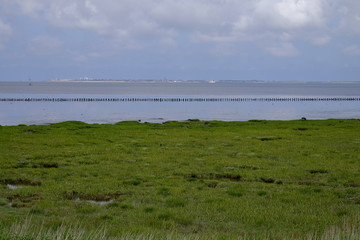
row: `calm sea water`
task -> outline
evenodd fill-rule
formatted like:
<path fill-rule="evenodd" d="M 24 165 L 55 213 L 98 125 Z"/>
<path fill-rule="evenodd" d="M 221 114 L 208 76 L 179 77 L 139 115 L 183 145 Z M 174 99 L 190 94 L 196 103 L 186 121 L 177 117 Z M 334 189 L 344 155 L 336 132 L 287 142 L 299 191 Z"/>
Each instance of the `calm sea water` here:
<path fill-rule="evenodd" d="M 254 102 L 0 102 L 0 125 L 37 124 L 43 124 L 71 120 L 76 120 L 91 123 L 113 123 L 126 120 L 138 120 L 152 122 L 161 122 L 169 120 L 184 120 L 192 118 L 208 120 L 243 121 L 253 119 L 286 120 L 299 119 L 303 117 L 310 119 L 349 118 L 360 118 L 360 101 L 320 101 L 312 102 L 308 101 L 298 102 L 287 101 L 283 102 L 278 101 L 260 102 Z M 284 82 L 235 82 L 231 81 L 211 83 L 207 82 L 107 82 L 32 82 L 30 86 L 29 82 L 0 82 L 0 98 L 108 98 L 112 97 L 116 98 L 131 97 L 139 98 L 164 97 L 181 97 L 185 98 L 198 97 L 210 98 L 215 97 L 267 97 L 271 98 L 302 97 L 360 97 L 360 82 L 344 83 L 330 83 L 320 82 L 316 83 Z"/>

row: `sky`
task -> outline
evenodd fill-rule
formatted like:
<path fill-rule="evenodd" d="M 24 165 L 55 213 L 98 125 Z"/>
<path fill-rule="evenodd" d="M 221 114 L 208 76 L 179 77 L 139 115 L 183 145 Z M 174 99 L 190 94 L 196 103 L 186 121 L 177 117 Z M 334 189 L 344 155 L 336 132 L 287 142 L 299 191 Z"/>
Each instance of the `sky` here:
<path fill-rule="evenodd" d="M 360 0 L 354 0 L 0 0 L 0 81 L 40 81 L 56 79 L 75 79 L 88 77 L 94 79 L 159 79 L 182 80 L 254 80 L 277 81 L 360 81 Z"/>

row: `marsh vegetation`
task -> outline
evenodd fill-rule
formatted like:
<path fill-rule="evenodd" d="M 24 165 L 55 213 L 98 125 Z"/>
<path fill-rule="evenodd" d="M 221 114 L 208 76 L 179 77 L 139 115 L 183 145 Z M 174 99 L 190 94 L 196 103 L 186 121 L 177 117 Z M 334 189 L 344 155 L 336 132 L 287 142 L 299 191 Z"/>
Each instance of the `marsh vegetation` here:
<path fill-rule="evenodd" d="M 99 125 L 73 121 L 47 125 L 19 126 L 0 126 L 0 239 L 51 239 L 55 236 L 71 239 L 312 239 L 359 239 L 360 193 L 360 120 L 324 120 L 223 122 L 192 120 L 182 122 L 166 122 L 162 124 L 131 122 Z"/>

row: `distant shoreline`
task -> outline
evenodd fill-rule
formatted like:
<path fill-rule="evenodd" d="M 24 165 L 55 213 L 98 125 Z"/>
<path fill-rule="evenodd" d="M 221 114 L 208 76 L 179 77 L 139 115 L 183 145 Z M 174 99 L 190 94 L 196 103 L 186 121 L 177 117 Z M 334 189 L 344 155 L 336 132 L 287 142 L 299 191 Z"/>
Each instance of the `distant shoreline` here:
<path fill-rule="evenodd" d="M 0 81 L 0 85 L 2 83 L 47 83 L 51 82 L 56 83 L 166 83 L 175 83 L 177 84 L 182 83 L 186 84 L 187 83 L 208 83 L 212 84 L 221 83 L 242 83 L 265 84 L 271 84 L 275 83 L 290 84 L 360 84 L 360 80 L 358 81 L 328 81 L 324 80 L 314 81 L 293 81 L 289 80 L 289 81 L 265 80 L 182 80 L 160 79 L 83 79 L 55 79 L 39 81 L 34 80 L 30 81 L 23 80 L 23 81 Z"/>
<path fill-rule="evenodd" d="M 151 80 L 119 80 L 113 79 L 115 80 L 109 79 L 61 79 L 57 79 L 55 80 L 51 80 L 46 82 L 60 82 L 65 83 L 63 82 L 90 83 L 207 83 L 222 83 L 226 82 L 233 83 L 262 83 L 267 81 L 255 80 L 155 80 L 157 79 Z"/>
<path fill-rule="evenodd" d="M 212 84 L 217 83 L 229 83 L 268 84 L 276 84 L 274 83 L 281 84 L 360 84 L 360 80 L 358 81 L 329 81 L 325 80 L 311 81 L 302 80 L 304 81 L 295 81 L 287 80 L 289 81 L 266 80 L 257 80 L 253 79 L 245 80 L 216 80 L 212 79 L 194 80 L 188 79 L 190 80 L 180 79 L 101 79 L 81 78 L 76 79 L 54 79 L 38 81 L 36 80 L 26 80 L 12 81 L 0 80 L 0 84 L 3 83 L 27 83 L 30 85 L 33 83 L 166 83 L 208 83 Z"/>

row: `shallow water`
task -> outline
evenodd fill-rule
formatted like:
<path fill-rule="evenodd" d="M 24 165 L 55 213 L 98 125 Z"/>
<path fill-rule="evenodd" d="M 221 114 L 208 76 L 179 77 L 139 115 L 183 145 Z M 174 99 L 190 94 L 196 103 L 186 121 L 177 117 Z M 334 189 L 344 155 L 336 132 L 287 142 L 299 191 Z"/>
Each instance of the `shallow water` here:
<path fill-rule="evenodd" d="M 78 198 L 74 200 L 77 202 L 82 201 L 83 201 L 93 204 L 101 205 L 101 206 L 109 204 L 115 201 L 113 200 L 115 199 L 111 199 L 107 201 L 103 201 L 87 200 L 82 200 Z"/>
<path fill-rule="evenodd" d="M 91 123 L 114 123 L 126 120 L 137 120 L 151 122 L 163 122 L 169 120 L 183 120 L 195 118 L 205 120 L 242 121 L 252 119 L 285 120 L 299 119 L 303 117 L 310 119 L 349 118 L 360 118 L 360 101 L 354 101 L 270 101 L 266 102 L 258 101 L 236 102 L 27 102 L 0 102 L 0 125 L 37 124 L 44 124 L 70 120 L 76 120 Z M 0 82 L 0 98 L 124 98 L 181 97 L 185 98 L 198 97 L 268 97 L 273 98 L 280 97 L 284 98 L 293 97 L 360 97 L 360 82 L 350 83 L 291 83 L 225 82 L 215 83 L 201 82 L 179 83 L 140 83 L 136 82 L 114 83 L 74 83 L 54 82 L 32 83 L 30 87 L 27 82 L 17 83 Z"/>
<path fill-rule="evenodd" d="M 7 184 L 8 189 L 14 190 L 25 187 L 26 186 L 18 185 Z"/>

